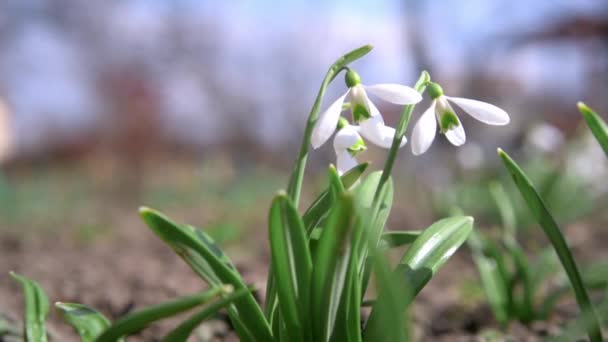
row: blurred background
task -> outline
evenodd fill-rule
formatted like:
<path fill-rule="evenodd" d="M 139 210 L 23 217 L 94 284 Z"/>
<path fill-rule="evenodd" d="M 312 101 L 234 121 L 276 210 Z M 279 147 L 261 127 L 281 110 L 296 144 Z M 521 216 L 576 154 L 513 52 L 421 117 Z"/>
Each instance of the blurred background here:
<path fill-rule="evenodd" d="M 582 100 L 603 115 L 608 114 L 608 4 L 605 0 L 481 1 L 268 1 L 125 0 L 99 1 L 59 0 L 5 0 L 0 3 L 0 258 L 1 284 L 10 268 L 48 281 L 50 293 L 80 301 L 85 285 L 68 286 L 54 272 L 59 267 L 86 278 L 86 270 L 66 265 L 88 253 L 110 268 L 125 260 L 124 248 L 140 246 L 146 259 L 167 252 L 150 237 L 136 217 L 136 206 L 144 204 L 161 209 L 180 221 L 206 227 L 220 243 L 250 256 L 264 264 L 267 207 L 274 191 L 285 186 L 312 102 L 328 66 L 345 52 L 365 44 L 374 44 L 374 51 L 353 65 L 366 84 L 383 83 L 413 84 L 422 70 L 428 70 L 448 95 L 478 99 L 498 105 L 511 114 L 512 123 L 506 127 L 488 127 L 461 114 L 469 141 L 458 150 L 440 138 L 424 156 L 414 158 L 406 145 L 398 159 L 394 177 L 397 183 L 396 206 L 391 222 L 397 228 L 417 229 L 457 207 L 491 225 L 495 214 L 485 188 L 489 182 L 507 180 L 504 187 L 511 188 L 494 152 L 500 146 L 524 163 L 537 181 L 545 182 L 550 204 L 567 221 L 594 211 L 605 196 L 608 167 L 604 155 L 583 127 L 575 102 Z M 311 154 L 305 194 L 310 201 L 324 185 L 326 166 L 335 158 L 329 144 Z M 386 121 L 395 125 L 402 108 L 377 101 Z M 372 169 L 380 169 L 386 152 L 372 148 L 360 159 L 372 161 Z M 341 77 L 329 89 L 323 108 L 345 90 Z M 126 304 L 120 298 L 109 304 L 97 297 L 90 300 L 117 312 Z M 16 288 L 3 284 L 0 291 L 10 310 Z M 152 267 L 150 279 L 166 273 L 162 264 Z M 420 104 L 413 115 L 415 121 L 426 104 Z M 121 271 L 129 278 L 138 267 Z M 40 257 L 58 254 L 40 264 Z M 555 174 L 564 175 L 556 186 Z"/>

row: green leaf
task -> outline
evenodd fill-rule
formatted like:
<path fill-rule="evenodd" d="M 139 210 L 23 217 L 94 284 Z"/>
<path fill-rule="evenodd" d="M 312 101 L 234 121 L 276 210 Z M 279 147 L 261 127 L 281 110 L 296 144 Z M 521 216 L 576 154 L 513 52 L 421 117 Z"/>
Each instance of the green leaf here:
<path fill-rule="evenodd" d="M 409 341 L 409 322 L 406 315 L 402 303 L 406 301 L 411 291 L 409 283 L 399 282 L 395 273 L 391 271 L 390 265 L 386 260 L 380 249 L 375 247 L 374 241 L 370 240 L 369 249 L 371 254 L 370 259 L 372 263 L 378 289 L 378 297 L 374 302 L 372 311 L 366 325 L 363 335 L 363 341 L 367 342 L 382 341 L 389 341 L 393 342 L 405 341 Z"/>
<path fill-rule="evenodd" d="M 332 165 L 334 164 L 330 165 L 328 173 L 329 177 L 329 189 L 334 193 L 336 197 L 345 191 L 345 188 L 336 169 L 334 165 Z"/>
<path fill-rule="evenodd" d="M 329 188 L 321 193 L 312 203 L 303 215 L 302 219 L 306 228 L 306 231 L 310 234 L 323 218 L 325 218 L 331 207 L 333 202 L 329 192 Z M 345 189 L 349 189 L 356 183 L 367 168 L 370 163 L 362 163 L 348 171 L 343 175 L 341 177 L 342 182 Z"/>
<path fill-rule="evenodd" d="M 82 304 L 74 303 L 64 303 L 58 302 L 54 304 L 62 313 L 63 318 L 74 328 L 81 338 L 81 342 L 92 342 L 105 330 L 112 324 L 105 316 L 91 308 Z"/>
<path fill-rule="evenodd" d="M 510 317 L 509 312 L 509 307 L 508 280 L 501 271 L 499 264 L 496 259 L 486 255 L 484 252 L 483 238 L 476 232 L 472 231 L 470 238 L 469 236 L 468 244 L 472 251 L 472 256 L 478 270 L 483 288 L 491 308 L 497 321 L 504 326 L 508 321 Z"/>
<path fill-rule="evenodd" d="M 330 341 L 353 341 L 351 342 L 361 341 L 361 302 L 362 298 L 361 285 L 359 274 L 358 261 L 360 257 L 360 251 L 356 248 L 350 247 L 350 254 L 345 277 L 339 305 L 337 311 L 335 322 Z M 363 229 L 363 220 L 357 218 L 354 228 L 350 245 L 355 247 L 357 237 L 365 236 L 359 232 Z"/>
<path fill-rule="evenodd" d="M 365 266 L 370 242 L 374 247 L 378 246 L 382 234 L 392 206 L 393 196 L 393 185 L 392 178 L 389 178 L 378 195 L 378 199 L 375 201 L 375 192 L 381 178 L 381 173 L 380 171 L 369 174 L 356 190 L 356 196 L 358 211 L 365 215 L 367 228 L 360 231 L 365 233 L 365 238 L 359 237 L 355 239 L 355 247 L 359 252 L 360 258 L 358 262 L 359 273 L 362 280 L 362 293 L 366 292 L 372 270 Z"/>
<path fill-rule="evenodd" d="M 535 315 L 534 300 L 535 291 L 533 275 L 527 258 L 522 249 L 519 245 L 512 244 L 508 247 L 508 251 L 512 258 L 516 272 L 516 279 L 520 280 L 522 284 L 522 298 L 518 298 L 518 302 L 515 302 L 518 319 L 524 324 L 528 324 L 533 320 Z"/>
<path fill-rule="evenodd" d="M 124 317 L 116 321 L 97 338 L 95 342 L 115 342 L 121 337 L 130 335 L 141 330 L 152 323 L 178 314 L 209 302 L 224 294 L 232 293 L 233 289 L 232 286 L 227 285 L 213 288 L 207 291 L 197 294 L 183 297 L 160 304 L 151 306 L 135 312 Z"/>
<path fill-rule="evenodd" d="M 608 155 L 608 126 L 604 120 L 596 113 L 591 109 L 581 102 L 577 104 L 579 110 L 594 136 L 599 143 L 606 154 Z"/>
<path fill-rule="evenodd" d="M 498 154 L 509 172 L 528 206 L 532 214 L 544 231 L 554 248 L 567 274 L 571 284 L 574 290 L 577 301 L 582 313 L 589 318 L 590 322 L 588 333 L 591 341 L 602 341 L 602 336 L 598 320 L 590 301 L 579 271 L 568 245 L 557 224 L 548 210 L 532 183 L 525 174 L 513 160 L 502 150 L 498 148 Z"/>
<path fill-rule="evenodd" d="M 399 287 L 402 292 L 399 297 L 402 300 L 398 304 L 403 311 L 413 299 L 439 269 L 468 238 L 473 229 L 473 217 L 460 216 L 443 219 L 434 223 L 421 234 L 408 249 L 405 253 L 395 271 L 394 281 L 406 284 Z M 375 312 L 378 306 L 374 306 L 370 315 L 368 326 L 371 331 L 380 331 L 382 323 Z M 385 300 L 381 294 L 378 298 L 379 302 Z"/>
<path fill-rule="evenodd" d="M 332 196 L 328 188 L 321 193 L 312 203 L 303 215 L 302 220 L 309 236 L 311 240 L 316 240 L 320 237 L 322 229 L 317 227 L 326 219 L 327 215 L 335 200 Z M 271 322 L 274 318 L 273 314 L 276 304 L 276 289 L 275 279 L 272 275 L 272 271 L 270 269 L 267 284 L 267 297 L 265 309 L 266 316 Z M 367 168 L 370 163 L 362 163 L 343 174 L 340 178 L 346 190 L 353 187 Z M 313 250 L 314 243 L 311 241 L 311 250 Z M 316 236 L 313 238 L 313 234 Z"/>
<path fill-rule="evenodd" d="M 214 244 L 212 239 L 202 231 L 193 227 L 178 225 L 162 214 L 152 209 L 146 208 L 140 208 L 140 215 L 155 234 L 168 244 L 200 277 L 212 286 L 219 286 L 223 284 L 231 284 L 237 291 L 247 287 L 242 278 L 224 253 Z M 228 308 L 228 313 L 241 339 L 250 340 L 270 340 L 272 336 L 269 325 L 265 318 L 261 309 L 252 294 L 250 294 L 239 299 Z M 247 329 L 239 329 L 243 326 Z"/>
<path fill-rule="evenodd" d="M 331 335 L 341 297 L 349 262 L 350 248 L 349 238 L 354 224 L 353 209 L 353 198 L 349 193 L 343 193 L 337 200 L 329 215 L 326 226 L 322 233 L 314 260 L 314 265 L 311 286 L 311 317 L 314 317 L 313 324 L 313 336 L 315 341 L 327 341 Z"/>
<path fill-rule="evenodd" d="M 410 244 L 414 242 L 420 235 L 423 231 L 388 231 L 381 234 L 381 239 L 380 248 L 393 248 L 402 246 Z"/>
<path fill-rule="evenodd" d="M 223 308 L 229 305 L 234 301 L 246 295 L 251 291 L 247 289 L 241 289 L 230 294 L 212 303 L 197 313 L 192 316 L 170 332 L 163 338 L 162 342 L 185 342 L 195 329 L 205 320 L 216 313 Z"/>
<path fill-rule="evenodd" d="M 10 271 L 11 277 L 21 284 L 23 290 L 25 302 L 24 329 L 25 340 L 28 342 L 47 342 L 46 328 L 45 323 L 49 310 L 49 301 L 44 291 L 38 283 L 34 281 Z"/>
<path fill-rule="evenodd" d="M 308 247 L 308 240 L 301 219 L 285 193 L 280 193 L 273 199 L 269 217 L 269 232 L 272 267 L 276 283 L 279 302 L 279 307 L 292 341 L 302 340 L 310 332 L 308 307 L 309 309 L 309 293 L 312 268 L 312 262 Z"/>
<path fill-rule="evenodd" d="M 401 273 L 412 286 L 414 290 L 414 296 L 419 292 L 439 269 L 467 239 L 473 230 L 473 217 L 460 216 L 458 217 L 451 217 L 438 221 L 425 230 L 423 232 L 408 249 L 402 258 L 397 268 L 397 273 Z"/>

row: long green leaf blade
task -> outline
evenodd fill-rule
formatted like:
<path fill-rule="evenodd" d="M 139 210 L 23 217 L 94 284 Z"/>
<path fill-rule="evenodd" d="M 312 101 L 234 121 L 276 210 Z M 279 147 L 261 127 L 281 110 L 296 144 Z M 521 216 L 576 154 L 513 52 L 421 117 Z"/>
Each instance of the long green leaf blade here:
<path fill-rule="evenodd" d="M 487 298 L 488 302 L 497 321 L 502 325 L 506 324 L 509 319 L 509 307 L 508 280 L 502 272 L 499 264 L 496 259 L 486 255 L 483 238 L 477 232 L 473 231 L 469 237 L 468 244 L 471 249 L 473 260 L 477 267 L 480 277 L 481 283 Z"/>
<path fill-rule="evenodd" d="M 329 188 L 321 193 L 312 203 L 308 209 L 307 209 L 302 217 L 305 226 L 308 233 L 311 234 L 312 230 L 316 227 L 323 218 L 325 218 L 331 207 L 333 202 L 329 193 Z M 367 163 L 362 163 L 351 169 L 341 176 L 341 180 L 345 189 L 349 189 L 356 183 L 367 168 L 369 164 Z"/>
<path fill-rule="evenodd" d="M 397 271 L 405 272 L 406 278 L 413 284 L 414 294 L 417 294 L 422 288 L 438 270 L 468 238 L 473 229 L 473 223 L 474 221 L 472 217 L 461 216 L 459 217 L 451 217 L 438 221 L 425 230 L 414 242 L 406 252 L 402 258 L 398 267 Z"/>
<path fill-rule="evenodd" d="M 218 286 L 222 284 L 231 284 L 237 291 L 247 287 L 243 280 L 227 257 L 213 242 L 211 238 L 202 231 L 193 227 L 178 225 L 162 214 L 149 208 L 140 208 L 140 215 L 155 234 L 168 244 L 198 275 L 212 286 Z M 228 313 L 241 339 L 255 339 L 264 341 L 272 339 L 270 328 L 261 309 L 252 294 L 248 295 L 238 299 L 235 303 L 228 308 Z M 239 329 L 246 326 L 247 330 Z"/>
<path fill-rule="evenodd" d="M 95 342 L 115 342 L 120 338 L 138 332 L 153 322 L 170 317 L 204 304 L 214 299 L 223 294 L 231 293 L 234 289 L 230 286 L 220 286 L 198 294 L 183 297 L 164 303 L 148 307 L 128 315 L 123 318 L 116 321 L 97 338 Z"/>
<path fill-rule="evenodd" d="M 591 131 L 594 136 L 599 143 L 608 157 L 608 126 L 604 120 L 596 113 L 582 102 L 577 103 L 578 108 Z"/>
<path fill-rule="evenodd" d="M 394 281 L 407 284 L 400 287 L 402 292 L 399 297 L 402 301 L 398 304 L 403 311 L 413 299 L 439 269 L 468 238 L 473 228 L 473 218 L 461 216 L 448 218 L 437 221 L 423 232 L 406 251 L 395 271 Z M 382 330 L 382 323 L 377 314 L 378 307 L 376 304 L 371 312 L 367 328 L 377 333 Z M 377 302 L 383 302 L 383 298 L 379 297 Z"/>
<path fill-rule="evenodd" d="M 356 197 L 358 210 L 366 220 L 366 228 L 359 232 L 365 234 L 365 239 L 361 236 L 355 239 L 356 247 L 360 256 L 358 263 L 360 278 L 362 279 L 361 292 L 365 293 L 372 272 L 370 268 L 366 266 L 366 262 L 370 243 L 376 247 L 381 242 L 380 239 L 392 207 L 393 195 L 393 185 L 392 178 L 389 177 L 387 181 L 382 188 L 379 194 L 375 193 L 381 178 L 381 172 L 377 171 L 368 175 L 362 183 L 356 188 Z"/>
<path fill-rule="evenodd" d="M 408 288 L 410 284 L 397 281 L 395 273 L 391 271 L 390 266 L 379 248 L 375 248 L 375 242 L 370 240 L 369 248 L 374 272 L 376 277 L 379 294 L 378 298 L 375 302 L 363 334 L 363 341 L 367 342 L 384 341 L 394 342 L 409 341 L 409 328 L 402 304 L 406 299 L 410 292 Z"/>
<path fill-rule="evenodd" d="M 311 284 L 311 305 L 311 316 L 314 317 L 313 324 L 313 336 L 315 341 L 327 341 L 330 337 L 340 301 L 349 261 L 350 249 L 349 236 L 354 224 L 353 209 L 353 199 L 350 194 L 344 193 L 339 197 L 335 206 L 330 213 L 326 226 L 322 233 L 314 260 L 314 266 Z"/>
<path fill-rule="evenodd" d="M 602 335 L 598 319 L 595 313 L 582 279 L 578 268 L 566 241 L 553 217 L 545 206 L 544 202 L 534 187 L 530 180 L 516 163 L 502 150 L 498 148 L 498 154 L 509 172 L 528 206 L 532 214 L 540 225 L 553 246 L 567 274 L 575 293 L 577 301 L 583 315 L 589 318 L 589 328 L 588 333 L 591 341 L 602 341 Z"/>
<path fill-rule="evenodd" d="M 74 328 L 81 338 L 81 342 L 92 342 L 105 330 L 112 324 L 107 318 L 97 311 L 85 305 L 76 303 L 64 303 L 58 302 L 54 304 L 62 313 L 63 318 Z"/>
<path fill-rule="evenodd" d="M 230 294 L 212 303 L 182 323 L 170 332 L 163 338 L 162 342 L 185 342 L 192 333 L 202 322 L 239 298 L 246 295 L 250 291 L 246 289 L 241 289 Z"/>
<path fill-rule="evenodd" d="M 25 303 L 24 326 L 24 334 L 27 342 L 46 342 L 47 338 L 45 322 L 49 311 L 49 301 L 44 291 L 38 283 L 32 280 L 12 272 L 10 272 L 11 277 L 21 284 L 23 290 Z"/>
<path fill-rule="evenodd" d="M 276 281 L 279 300 L 279 308 L 287 326 L 287 330 L 293 341 L 299 340 L 309 333 L 308 318 L 310 280 L 312 271 L 312 262 L 308 247 L 308 240 L 301 219 L 285 193 L 280 193 L 273 199 L 269 217 L 269 232 L 272 266 Z"/>

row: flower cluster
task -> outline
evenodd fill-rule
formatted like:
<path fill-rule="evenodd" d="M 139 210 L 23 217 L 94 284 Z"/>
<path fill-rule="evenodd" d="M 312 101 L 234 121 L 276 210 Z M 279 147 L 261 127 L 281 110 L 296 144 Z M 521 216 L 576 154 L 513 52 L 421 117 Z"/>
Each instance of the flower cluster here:
<path fill-rule="evenodd" d="M 337 169 L 341 175 L 358 164 L 355 156 L 366 149 L 365 140 L 375 145 L 387 149 L 391 147 L 395 134 L 395 128 L 386 125 L 380 112 L 368 96 L 368 92 L 388 102 L 400 105 L 412 105 L 422 101 L 422 95 L 413 88 L 397 84 L 363 85 L 358 74 L 349 68 L 344 79 L 348 88 L 346 92 L 331 104 L 326 111 L 321 114 L 312 132 L 311 143 L 314 149 L 321 147 L 336 131 L 333 144 L 337 160 Z M 509 115 L 503 110 L 491 104 L 470 99 L 446 96 L 439 84 L 429 81 L 426 85 L 426 91 L 431 99 L 431 105 L 424 111 L 413 130 L 411 147 L 413 155 L 420 155 L 428 150 L 435 138 L 439 123 L 439 132 L 445 135 L 449 142 L 456 146 L 465 144 L 466 138 L 464 129 L 450 102 L 454 103 L 473 118 L 490 125 L 507 125 L 510 120 Z M 351 110 L 352 124 L 340 114 L 346 110 Z M 408 140 L 404 137 L 400 146 L 404 146 Z"/>

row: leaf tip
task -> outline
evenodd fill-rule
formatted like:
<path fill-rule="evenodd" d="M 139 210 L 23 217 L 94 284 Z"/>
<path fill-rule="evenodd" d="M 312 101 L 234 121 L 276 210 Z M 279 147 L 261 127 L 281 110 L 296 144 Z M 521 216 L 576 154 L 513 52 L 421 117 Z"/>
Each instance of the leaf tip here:
<path fill-rule="evenodd" d="M 582 112 L 586 110 L 589 110 L 589 108 L 584 102 L 580 101 L 578 102 L 577 103 L 577 108 Z"/>

